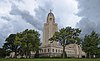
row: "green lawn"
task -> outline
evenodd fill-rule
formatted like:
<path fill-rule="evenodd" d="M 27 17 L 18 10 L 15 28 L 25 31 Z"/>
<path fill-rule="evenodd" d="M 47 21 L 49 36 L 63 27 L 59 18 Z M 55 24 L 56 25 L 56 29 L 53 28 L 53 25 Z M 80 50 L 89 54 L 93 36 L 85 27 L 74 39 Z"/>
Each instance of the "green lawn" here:
<path fill-rule="evenodd" d="M 0 59 L 0 61 L 100 61 L 100 59 L 51 59 L 53 58 L 49 59 L 45 58 L 47 59 Z"/>

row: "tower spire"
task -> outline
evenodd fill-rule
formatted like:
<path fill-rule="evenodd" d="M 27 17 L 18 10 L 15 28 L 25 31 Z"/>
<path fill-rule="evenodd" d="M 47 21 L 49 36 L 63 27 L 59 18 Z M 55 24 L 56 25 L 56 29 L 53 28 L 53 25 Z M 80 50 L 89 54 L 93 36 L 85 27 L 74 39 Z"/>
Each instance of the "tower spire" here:
<path fill-rule="evenodd" d="M 50 11 L 48 14 L 47 18 L 47 22 L 51 22 L 55 23 L 55 19 L 54 14 L 53 15 L 51 8 Z"/>
<path fill-rule="evenodd" d="M 51 8 L 50 10 L 50 14 L 52 12 Z"/>

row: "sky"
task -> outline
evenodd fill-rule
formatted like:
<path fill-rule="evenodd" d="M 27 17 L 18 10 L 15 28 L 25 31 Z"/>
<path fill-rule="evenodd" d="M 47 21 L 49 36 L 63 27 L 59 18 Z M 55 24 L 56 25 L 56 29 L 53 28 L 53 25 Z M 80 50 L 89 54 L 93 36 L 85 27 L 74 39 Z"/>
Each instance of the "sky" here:
<path fill-rule="evenodd" d="M 80 28 L 82 30 L 81 34 L 82 38 L 85 34 L 89 34 L 93 31 L 94 31 L 99 34 L 100 37 L 100 6 L 99 8 L 100 4 L 100 0 L 77 0 L 78 2 L 78 6 L 79 12 L 76 14 L 80 17 L 81 17 L 80 21 L 78 22 L 76 26 Z"/>
<path fill-rule="evenodd" d="M 50 12 L 50 8 L 51 9 L 55 16 L 55 20 L 57 24 L 58 22 L 58 28 L 60 29 L 64 27 L 70 26 L 76 28 L 80 28 L 82 31 L 81 35 L 82 37 L 86 34 L 88 34 L 93 30 L 99 33 L 100 34 L 99 30 L 100 28 L 99 26 L 100 22 L 100 13 L 99 15 L 100 8 L 99 6 L 100 0 L 0 0 L 0 46 L 2 46 L 4 42 L 4 41 L 10 34 L 24 31 L 26 29 L 34 29 L 38 31 L 41 35 L 40 37 L 42 42 L 42 37 L 43 25 L 46 21 L 47 14 Z"/>

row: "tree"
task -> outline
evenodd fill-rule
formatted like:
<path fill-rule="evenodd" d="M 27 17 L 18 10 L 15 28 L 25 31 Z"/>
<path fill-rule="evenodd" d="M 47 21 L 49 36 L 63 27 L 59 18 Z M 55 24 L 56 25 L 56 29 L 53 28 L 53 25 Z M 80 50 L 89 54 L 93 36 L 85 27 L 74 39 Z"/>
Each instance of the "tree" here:
<path fill-rule="evenodd" d="M 39 37 L 40 35 L 37 31 L 33 30 L 29 30 L 27 29 L 21 33 L 22 36 L 20 40 L 21 40 L 21 43 L 20 52 L 24 52 L 23 53 L 22 55 L 26 55 L 26 58 L 30 58 L 31 56 L 31 51 L 37 52 L 35 51 L 39 50 L 40 42 L 40 38 Z M 19 36 L 19 38 L 20 38 L 20 37 Z"/>
<path fill-rule="evenodd" d="M 15 52 L 15 56 L 16 58 L 19 53 L 21 56 L 26 55 L 26 58 L 30 58 L 31 56 L 31 51 L 35 52 L 39 50 L 40 42 L 40 37 L 39 39 L 40 34 L 36 31 L 34 30 L 30 30 L 26 29 L 25 31 L 15 34 L 11 34 L 7 37 L 5 41 L 7 42 L 5 42 L 3 47 L 6 51 Z"/>
<path fill-rule="evenodd" d="M 17 55 L 19 54 L 19 49 L 20 51 L 21 46 L 22 34 L 21 33 L 17 33 L 15 38 L 14 45 L 15 45 L 17 50 L 15 50 L 15 58 L 16 56 Z"/>
<path fill-rule="evenodd" d="M 39 49 L 40 43 L 40 37 L 39 39 L 40 34 L 36 31 L 34 30 L 30 30 L 26 29 L 22 34 L 23 34 L 23 42 L 24 40 L 26 47 L 25 45 L 26 51 L 26 57 L 29 56 L 30 58 L 31 51 L 37 51 Z"/>
<path fill-rule="evenodd" d="M 65 27 L 67 28 L 63 28 L 58 31 L 60 32 L 55 32 L 55 34 L 53 35 L 54 36 L 49 39 L 51 42 L 56 41 L 60 43 L 63 48 L 63 58 L 65 58 L 65 49 L 66 45 L 73 43 L 79 43 L 80 39 L 79 37 L 78 37 L 81 31 L 82 30 L 77 29 L 79 28 L 75 29 L 70 27 Z"/>
<path fill-rule="evenodd" d="M 16 34 L 10 34 L 6 39 L 4 44 L 3 47 L 6 51 L 6 52 L 10 52 L 9 53 L 11 52 L 15 52 L 15 58 L 17 54 L 17 49 L 18 51 L 17 47 L 19 46 L 15 45 L 14 41 L 15 43 Z M 8 54 L 8 53 L 7 53 L 7 54 Z"/>
<path fill-rule="evenodd" d="M 6 51 L 2 48 L 0 48 L 0 58 L 4 58 L 6 55 Z"/>
<path fill-rule="evenodd" d="M 97 33 L 93 31 L 92 31 L 90 35 L 85 35 L 84 40 L 82 43 L 82 47 L 85 52 L 86 52 L 88 57 L 91 58 L 91 55 L 93 55 L 97 54 L 99 48 L 98 47 L 100 43 L 100 38 L 99 38 Z"/>

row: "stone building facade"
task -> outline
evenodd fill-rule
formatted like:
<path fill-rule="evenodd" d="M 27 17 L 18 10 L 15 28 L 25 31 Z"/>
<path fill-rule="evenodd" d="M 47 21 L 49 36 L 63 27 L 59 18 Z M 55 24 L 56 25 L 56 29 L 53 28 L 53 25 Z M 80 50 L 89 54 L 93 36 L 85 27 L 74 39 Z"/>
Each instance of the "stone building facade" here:
<path fill-rule="evenodd" d="M 58 32 L 58 25 L 59 24 L 55 23 L 55 19 L 54 15 L 50 10 L 50 13 L 48 13 L 47 18 L 47 20 L 45 24 L 44 22 L 43 35 L 43 42 L 41 46 L 40 45 L 41 50 L 39 52 L 39 56 L 42 57 L 61 57 L 63 50 L 62 46 L 59 46 L 61 45 L 57 42 L 50 43 L 50 41 L 48 39 L 52 37 L 57 30 Z M 86 55 L 85 52 L 83 52 L 80 46 L 81 45 L 74 44 L 71 44 L 67 45 L 65 49 L 67 56 L 68 57 L 80 57 L 81 59 L 81 57 Z"/>

